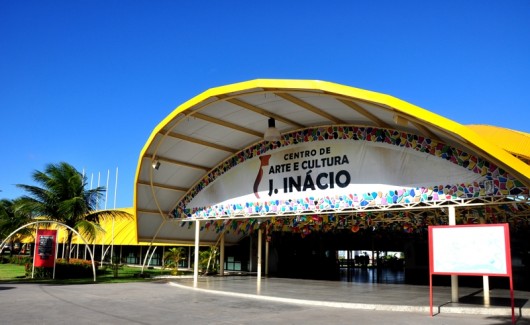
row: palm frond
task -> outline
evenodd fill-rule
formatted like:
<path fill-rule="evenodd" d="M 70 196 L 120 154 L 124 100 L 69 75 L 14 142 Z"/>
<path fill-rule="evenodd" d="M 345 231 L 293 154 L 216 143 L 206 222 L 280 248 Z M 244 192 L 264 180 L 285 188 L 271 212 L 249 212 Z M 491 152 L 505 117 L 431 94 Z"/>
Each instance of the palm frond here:
<path fill-rule="evenodd" d="M 91 241 L 95 239 L 99 233 L 105 233 L 104 229 L 98 224 L 97 223 L 86 220 L 81 220 L 75 225 L 74 229 L 76 229 L 87 241 Z"/>
<path fill-rule="evenodd" d="M 43 171 L 35 171 L 32 175 L 38 186 L 20 184 L 16 185 L 27 193 L 22 199 L 22 209 L 34 215 L 42 216 L 48 219 L 63 223 L 85 234 L 88 239 L 93 239 L 101 229 L 99 222 L 108 217 L 130 217 L 131 215 L 123 211 L 115 210 L 99 210 L 98 203 L 103 201 L 105 190 L 104 186 L 93 189 L 87 189 L 87 177 L 79 172 L 71 165 L 65 162 L 55 164 L 48 164 Z M 71 232 L 68 236 L 68 244 L 71 245 Z"/>

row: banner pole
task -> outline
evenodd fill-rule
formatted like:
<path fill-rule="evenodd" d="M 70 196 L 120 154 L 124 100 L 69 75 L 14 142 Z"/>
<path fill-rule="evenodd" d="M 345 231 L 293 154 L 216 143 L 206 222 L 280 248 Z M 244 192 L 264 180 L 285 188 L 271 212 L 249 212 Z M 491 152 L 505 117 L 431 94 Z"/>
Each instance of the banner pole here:
<path fill-rule="evenodd" d="M 429 298 L 430 314 L 432 318 L 433 316 L 433 288 L 432 277 L 434 268 L 433 265 L 433 234 L 433 230 L 431 226 L 429 226 L 428 229 L 428 234 L 429 256 Z"/>
<path fill-rule="evenodd" d="M 195 221 L 195 237 L 194 258 L 194 266 L 193 287 L 197 288 L 198 284 L 199 256 L 199 248 L 200 242 L 199 238 L 200 234 L 200 222 L 197 218 Z"/>
<path fill-rule="evenodd" d="M 111 263 L 114 263 L 114 238 L 115 222 L 115 218 L 116 217 L 112 216 L 112 231 L 111 244 L 111 248 L 110 257 Z M 116 209 L 117 185 L 118 187 L 118 167 L 116 167 L 115 185 L 114 190 L 114 202 L 113 209 Z M 120 249 L 121 251 L 121 247 L 120 245 Z M 120 253 L 120 257 L 121 259 L 121 255 Z"/>
<path fill-rule="evenodd" d="M 451 275 L 451 302 L 456 303 L 460 302 L 459 301 L 459 292 L 458 275 Z M 455 206 L 449 206 L 448 208 L 449 220 L 449 226 L 453 226 L 456 225 L 456 215 Z"/>

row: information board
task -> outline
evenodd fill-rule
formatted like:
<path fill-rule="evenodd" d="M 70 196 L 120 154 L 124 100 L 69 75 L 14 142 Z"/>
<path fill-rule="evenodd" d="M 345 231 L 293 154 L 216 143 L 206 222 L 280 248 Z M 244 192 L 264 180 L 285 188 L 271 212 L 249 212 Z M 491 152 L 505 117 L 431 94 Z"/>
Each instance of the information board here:
<path fill-rule="evenodd" d="M 497 276 L 504 276 L 509 278 L 512 315 L 512 323 L 515 323 L 514 301 L 509 229 L 508 224 L 480 224 L 474 225 L 428 226 L 429 235 L 430 293 L 430 313 L 433 317 L 433 291 L 432 278 L 433 274 L 438 275 Z"/>
<path fill-rule="evenodd" d="M 508 276 L 511 269 L 508 226 L 507 224 L 490 224 L 486 225 L 433 226 L 429 228 L 429 244 L 431 273 L 434 274 Z"/>

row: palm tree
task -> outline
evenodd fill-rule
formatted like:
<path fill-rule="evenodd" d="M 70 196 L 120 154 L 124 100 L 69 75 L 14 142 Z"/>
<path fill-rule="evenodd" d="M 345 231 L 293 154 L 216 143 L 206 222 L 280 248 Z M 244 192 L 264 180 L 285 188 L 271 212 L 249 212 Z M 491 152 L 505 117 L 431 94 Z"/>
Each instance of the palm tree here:
<path fill-rule="evenodd" d="M 87 189 L 87 177 L 83 175 L 71 165 L 65 162 L 54 164 L 48 164 L 43 171 L 35 171 L 32 175 L 35 182 L 41 186 L 18 184 L 16 185 L 28 193 L 20 199 L 24 210 L 36 216 L 59 222 L 64 224 L 79 232 L 88 240 L 94 239 L 98 231 L 103 231 L 99 224 L 100 220 L 109 217 L 130 217 L 129 213 L 116 210 L 98 210 L 97 203 L 104 197 L 105 187 L 97 187 L 93 189 Z M 67 247 L 69 253 L 72 241 L 73 234 L 68 228 Z"/>
<path fill-rule="evenodd" d="M 215 273 L 218 269 L 218 262 L 219 252 L 216 246 L 211 246 L 206 250 L 204 250 L 199 253 L 199 268 L 201 268 L 205 274 Z"/>
<path fill-rule="evenodd" d="M 178 270 L 179 262 L 184 259 L 184 256 L 185 252 L 183 247 L 174 247 L 165 252 L 163 256 L 164 262 L 164 267 L 168 267 L 173 269 L 172 270 L 171 272 L 174 276 L 178 274 Z"/>
<path fill-rule="evenodd" d="M 19 228 L 32 221 L 30 215 L 22 212 L 20 208 L 20 199 L 11 200 L 7 199 L 2 199 L 0 202 L 0 235 L 1 241 L 5 239 L 14 231 Z M 18 237 L 12 236 L 9 241 L 11 249 L 10 250 L 10 255 L 13 255 L 14 244 Z M 19 235 L 31 236 L 32 232 L 30 229 L 24 228 L 20 230 Z M 3 247 L 0 247 L 0 251 L 2 251 Z"/>

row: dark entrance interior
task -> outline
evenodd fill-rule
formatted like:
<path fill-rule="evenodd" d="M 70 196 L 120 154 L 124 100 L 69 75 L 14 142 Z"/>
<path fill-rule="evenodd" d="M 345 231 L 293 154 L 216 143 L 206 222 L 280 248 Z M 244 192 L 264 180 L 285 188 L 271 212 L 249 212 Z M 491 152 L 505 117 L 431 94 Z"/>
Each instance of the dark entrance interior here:
<path fill-rule="evenodd" d="M 348 229 L 332 232 L 322 233 L 316 232 L 303 236 L 298 233 L 278 232 L 272 234 L 270 245 L 271 255 L 277 255 L 276 265 L 271 270 L 270 274 L 274 276 L 330 280 L 405 283 L 405 261 L 409 255 L 408 267 L 427 265 L 428 259 L 427 250 L 422 249 L 427 239 L 421 234 L 416 234 L 376 231 L 362 229 L 355 233 Z"/>
<path fill-rule="evenodd" d="M 378 229 L 362 229 L 353 233 L 349 228 L 330 232 L 313 232 L 308 234 L 280 231 L 271 233 L 262 240 L 269 240 L 269 276 L 290 278 L 341 281 L 424 285 L 428 285 L 429 279 L 428 233 L 426 229 L 417 229 L 413 232 Z M 514 286 L 516 290 L 530 290 L 530 275 L 528 252 L 530 240 L 528 229 L 520 229 L 511 233 L 512 263 L 514 278 Z M 255 272 L 257 256 L 257 231 L 242 239 L 239 245 L 227 248 L 228 254 L 241 261 L 242 271 Z M 466 277 L 461 276 L 458 281 L 460 286 L 482 287 L 482 277 Z M 490 277 L 490 288 L 509 288 L 508 279 L 503 277 Z M 435 285 L 450 286 L 450 276 L 435 276 L 433 280 Z M 369 259 L 363 261 L 365 253 Z"/>

